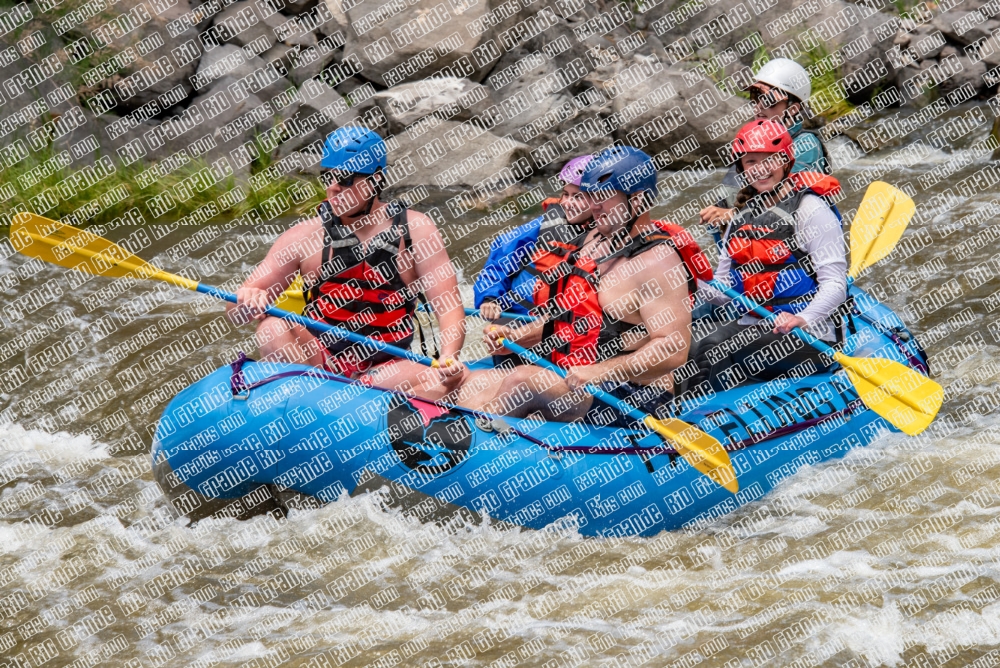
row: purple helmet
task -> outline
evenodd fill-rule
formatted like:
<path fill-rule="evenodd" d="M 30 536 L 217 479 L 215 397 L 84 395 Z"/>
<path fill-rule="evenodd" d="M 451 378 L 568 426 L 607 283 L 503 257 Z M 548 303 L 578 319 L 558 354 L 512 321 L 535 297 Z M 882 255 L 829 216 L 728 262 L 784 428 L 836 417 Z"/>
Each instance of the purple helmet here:
<path fill-rule="evenodd" d="M 559 178 L 566 184 L 570 184 L 580 186 L 583 173 L 589 162 L 593 159 L 592 155 L 588 154 L 574 158 L 567 162 L 559 174 Z"/>

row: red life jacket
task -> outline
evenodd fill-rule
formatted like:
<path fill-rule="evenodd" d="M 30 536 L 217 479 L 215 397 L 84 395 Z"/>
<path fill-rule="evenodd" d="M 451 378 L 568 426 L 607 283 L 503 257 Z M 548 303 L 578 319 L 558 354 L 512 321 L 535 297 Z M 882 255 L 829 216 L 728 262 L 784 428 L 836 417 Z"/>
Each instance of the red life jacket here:
<path fill-rule="evenodd" d="M 798 172 L 790 175 L 789 180 L 796 186 L 792 193 L 772 208 L 762 211 L 747 207 L 735 217 L 726 241 L 726 251 L 732 261 L 730 281 L 736 291 L 741 292 L 771 311 L 796 313 L 804 309 L 812 299 L 818 287 L 816 276 L 807 252 L 799 248 L 795 239 L 795 215 L 804 194 L 811 192 L 824 198 L 831 198 L 840 192 L 839 180 L 831 176 L 815 172 Z"/>
<path fill-rule="evenodd" d="M 662 221 L 653 221 L 659 231 L 634 238 L 621 249 L 599 260 L 581 256 L 578 251 L 583 242 L 582 237 L 570 242 L 540 238 L 532 259 L 539 277 L 533 296 L 536 310 L 548 316 L 543 332 L 543 340 L 538 349 L 539 354 L 565 368 L 592 364 L 621 354 L 628 345 L 624 338 L 630 335 L 637 340 L 648 335 L 643 324 L 624 323 L 608 316 L 600 306 L 598 291 L 598 265 L 618 257 L 634 257 L 662 244 L 668 244 L 680 255 L 687 274 L 689 301 L 693 303 L 697 279 L 707 281 L 713 279 L 711 265 L 692 236 L 683 227 Z"/>
<path fill-rule="evenodd" d="M 560 204 L 561 200 L 561 197 L 551 197 L 544 199 L 541 203 L 543 213 L 551 206 L 555 204 Z"/>
<path fill-rule="evenodd" d="M 319 207 L 324 230 L 324 249 L 319 281 L 306 290 L 306 313 L 310 317 L 361 335 L 406 348 L 412 342 L 414 334 L 413 314 L 416 306 L 416 297 L 406 285 L 399 272 L 396 259 L 401 249 L 410 246 L 410 236 L 406 218 L 406 206 L 400 202 L 392 202 L 386 205 L 386 215 L 392 215 L 392 226 L 372 238 L 366 246 L 333 214 L 332 207 Z M 345 351 L 351 344 L 324 334 L 319 338 L 333 355 Z"/>

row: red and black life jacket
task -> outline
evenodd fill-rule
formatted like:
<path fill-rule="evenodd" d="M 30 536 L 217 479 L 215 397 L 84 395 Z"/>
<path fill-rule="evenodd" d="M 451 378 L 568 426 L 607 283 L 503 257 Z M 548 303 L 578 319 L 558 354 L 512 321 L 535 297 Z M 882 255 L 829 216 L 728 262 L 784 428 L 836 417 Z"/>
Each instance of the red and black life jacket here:
<path fill-rule="evenodd" d="M 824 198 L 833 197 L 841 191 L 839 181 L 831 176 L 815 172 L 792 173 L 789 178 L 795 186 L 794 191 L 770 209 L 762 210 L 751 203 L 733 219 L 726 241 L 726 251 L 732 262 L 730 281 L 734 290 L 741 292 L 771 311 L 796 313 L 804 309 L 812 299 L 818 287 L 814 269 L 806 251 L 799 248 L 795 238 L 795 215 L 805 194 L 812 193 Z"/>
<path fill-rule="evenodd" d="M 565 368 L 592 364 L 619 355 L 634 341 L 640 340 L 648 335 L 644 324 L 625 323 L 612 318 L 600 307 L 598 291 L 598 265 L 619 257 L 631 258 L 662 244 L 667 244 L 681 256 L 687 275 L 689 299 L 693 302 L 698 279 L 707 281 L 712 279 L 711 265 L 692 236 L 683 227 L 662 221 L 652 221 L 659 230 L 632 239 L 620 249 L 599 260 L 579 255 L 583 237 L 567 242 L 540 238 L 532 259 L 538 278 L 533 296 L 536 311 L 548 316 L 538 353 Z"/>
<path fill-rule="evenodd" d="M 385 214 L 393 219 L 390 228 L 378 234 L 365 245 L 335 216 L 327 201 L 319 206 L 324 233 L 324 246 L 319 280 L 306 291 L 306 312 L 310 317 L 364 336 L 402 347 L 408 348 L 414 337 L 413 315 L 416 305 L 416 297 L 404 282 L 397 265 L 397 255 L 411 244 L 405 203 L 394 201 L 386 205 Z M 324 334 L 321 339 L 332 354 L 349 348 L 350 342 L 333 340 Z"/>

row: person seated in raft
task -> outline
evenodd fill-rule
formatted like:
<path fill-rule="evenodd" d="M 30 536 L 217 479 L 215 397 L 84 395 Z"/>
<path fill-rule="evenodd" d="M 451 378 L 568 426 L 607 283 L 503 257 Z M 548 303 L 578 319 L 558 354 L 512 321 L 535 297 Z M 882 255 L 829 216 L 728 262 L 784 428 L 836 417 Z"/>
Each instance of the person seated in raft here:
<path fill-rule="evenodd" d="M 385 183 L 386 147 L 379 135 L 364 127 L 346 126 L 327 136 L 320 168 L 327 198 L 319 207 L 319 216 L 296 224 L 278 238 L 264 259 L 237 291 L 238 306 L 227 306 L 230 319 L 238 323 L 251 318 L 259 321 L 255 335 L 263 357 L 267 360 L 311 365 L 376 385 L 405 391 L 436 400 L 459 385 L 467 369 L 457 360 L 465 338 L 465 317 L 453 267 L 438 229 L 430 218 L 398 201 L 384 202 L 380 196 Z M 265 315 L 264 309 L 278 298 L 298 274 L 305 280 L 306 316 L 407 350 L 414 337 L 414 313 L 418 291 L 424 291 L 440 323 L 441 341 L 440 368 L 430 369 L 327 334 L 317 337 L 303 326 Z"/>
<path fill-rule="evenodd" d="M 534 311 L 540 319 L 523 327 L 493 326 L 486 329 L 484 339 L 492 353 L 504 350 L 499 341 L 507 337 L 570 371 L 566 379 L 537 366 L 520 366 L 509 371 L 495 370 L 472 373 L 462 389 L 461 404 L 522 418 L 537 412 L 546 420 L 568 421 L 585 418 L 600 424 L 623 426 L 632 421 L 581 389 L 586 384 L 594 384 L 648 412 L 660 412 L 672 398 L 671 371 L 687 362 L 690 338 L 691 304 L 699 282 L 711 279 L 711 266 L 690 234 L 675 224 L 651 220 L 649 211 L 658 193 L 655 167 L 647 154 L 633 147 L 614 146 L 601 152 L 587 165 L 580 184 L 593 213 L 596 227 L 577 243 L 540 238 L 531 258 L 539 272 L 533 295 Z"/>
<path fill-rule="evenodd" d="M 795 158 L 793 172 L 813 172 L 830 175 L 831 167 L 825 147 L 817 134 L 803 128 L 803 103 L 811 96 L 811 83 L 807 71 L 796 62 L 785 58 L 775 58 L 760 68 L 748 90 L 754 105 L 757 120 L 774 120 L 784 124 L 793 138 Z M 727 172 L 723 179 L 722 185 L 727 192 L 726 197 L 713 206 L 704 207 L 700 213 L 701 222 L 712 227 L 724 226 L 734 212 L 735 198 L 739 188 L 737 171 L 734 164 Z"/>
<path fill-rule="evenodd" d="M 532 297 L 537 273 L 531 265 L 530 256 L 541 230 L 550 226 L 567 223 L 576 230 L 576 234 L 584 234 L 593 228 L 593 218 L 589 206 L 579 187 L 583 170 L 592 158 L 591 154 L 574 158 L 565 164 L 558 177 L 564 183 L 560 198 L 548 198 L 541 203 L 546 213 L 551 205 L 558 204 L 562 210 L 553 210 L 550 215 L 542 215 L 511 231 L 501 235 L 491 244 L 490 252 L 482 271 L 478 275 L 474 284 L 474 303 L 483 318 L 490 321 L 501 321 L 501 313 L 506 312 L 526 315 L 532 306 Z M 520 358 L 505 351 L 494 356 L 494 365 L 522 363 Z"/>
<path fill-rule="evenodd" d="M 730 324 L 724 324 L 698 342 L 695 358 L 700 371 L 690 386 L 707 381 L 715 392 L 734 387 L 751 377 L 769 381 L 798 367 L 799 372 L 811 373 L 825 369 L 830 361 L 796 337 L 787 335 L 795 327 L 802 327 L 830 344 L 838 340 L 832 316 L 847 296 L 847 259 L 841 224 L 823 197 L 839 192 L 839 183 L 830 175 L 791 171 L 795 162 L 793 140 L 784 125 L 767 119 L 748 122 L 737 134 L 731 148 L 742 180 L 745 184 L 736 197 L 736 212 L 725 233 L 715 277 L 778 315 L 773 325 L 749 312 Z M 707 286 L 708 300 L 719 305 L 728 302 L 728 298 Z"/>

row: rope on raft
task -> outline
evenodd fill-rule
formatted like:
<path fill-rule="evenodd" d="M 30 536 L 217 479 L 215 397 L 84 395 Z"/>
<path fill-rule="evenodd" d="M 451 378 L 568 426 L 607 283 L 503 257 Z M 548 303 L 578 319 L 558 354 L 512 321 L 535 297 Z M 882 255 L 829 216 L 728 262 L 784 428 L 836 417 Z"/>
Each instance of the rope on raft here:
<path fill-rule="evenodd" d="M 444 410 L 467 414 L 477 419 L 493 423 L 497 417 L 469 408 L 415 397 L 400 391 L 372 385 L 336 374 L 315 369 L 280 372 L 249 384 L 244 379 L 242 368 L 247 361 L 257 362 L 240 352 L 238 358 L 230 365 L 233 372 L 229 383 L 233 396 L 245 398 L 250 391 L 275 381 L 292 377 L 312 377 L 352 385 L 359 385 L 412 401 L 418 401 L 433 405 Z M 757 444 L 804 430 L 832 420 L 844 419 L 865 407 L 861 399 L 849 402 L 845 408 L 827 415 L 809 419 L 759 434 L 752 434 L 748 439 L 731 440 L 722 447 L 728 452 L 735 452 Z M 555 446 L 506 424 L 507 430 L 528 441 L 553 453 L 571 453 L 616 455 L 620 454 L 633 455 L 664 454 L 670 456 L 678 456 L 677 450 L 666 445 L 619 447 L 573 446 Z"/>

